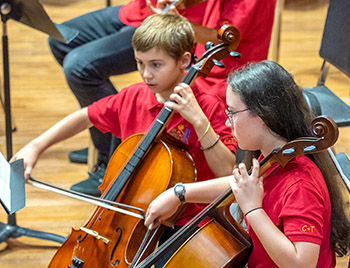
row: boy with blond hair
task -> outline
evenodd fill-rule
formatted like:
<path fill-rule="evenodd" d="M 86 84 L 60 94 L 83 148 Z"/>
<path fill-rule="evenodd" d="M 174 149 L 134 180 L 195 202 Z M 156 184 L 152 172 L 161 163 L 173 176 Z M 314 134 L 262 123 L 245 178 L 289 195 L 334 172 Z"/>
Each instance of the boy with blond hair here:
<path fill-rule="evenodd" d="M 30 177 L 33 169 L 41 153 L 49 147 L 82 131 L 94 126 L 104 133 L 109 132 L 124 140 L 135 133 L 146 133 L 164 105 L 175 111 L 166 126 L 165 131 L 185 144 L 188 152 L 192 157 L 197 170 L 197 180 L 200 181 L 231 174 L 235 161 L 236 144 L 229 129 L 225 125 L 226 118 L 224 105 L 218 97 L 202 92 L 192 92 L 191 88 L 182 82 L 186 74 L 185 69 L 191 62 L 191 51 L 193 47 L 194 33 L 190 23 L 187 19 L 181 16 L 168 14 L 157 14 L 147 18 L 136 31 L 132 40 L 137 66 L 143 81 L 123 89 L 119 94 L 108 96 L 67 116 L 41 135 L 30 142 L 15 155 L 12 160 L 24 158 L 26 180 Z M 190 204 L 175 224 L 181 227 L 202 209 L 204 205 Z"/>

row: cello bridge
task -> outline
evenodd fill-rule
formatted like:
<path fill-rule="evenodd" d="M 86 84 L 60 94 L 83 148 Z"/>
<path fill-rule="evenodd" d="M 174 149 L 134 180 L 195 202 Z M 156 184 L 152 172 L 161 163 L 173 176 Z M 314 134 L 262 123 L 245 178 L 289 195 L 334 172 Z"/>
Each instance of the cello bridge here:
<path fill-rule="evenodd" d="M 100 240 L 106 244 L 108 244 L 110 240 L 98 234 L 99 233 L 95 231 L 84 227 L 80 227 L 80 231 L 81 230 L 94 237 L 97 239 L 102 239 Z"/>

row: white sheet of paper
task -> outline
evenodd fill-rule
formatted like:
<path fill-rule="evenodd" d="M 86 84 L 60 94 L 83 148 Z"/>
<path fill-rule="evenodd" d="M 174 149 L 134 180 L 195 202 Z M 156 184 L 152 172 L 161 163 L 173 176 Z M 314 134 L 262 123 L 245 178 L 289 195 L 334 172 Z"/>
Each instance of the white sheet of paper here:
<path fill-rule="evenodd" d="M 12 163 L 8 163 L 4 156 L 0 152 L 0 198 L 1 204 L 4 208 L 8 214 L 12 214 L 25 206 L 25 197 L 24 174 L 24 168 L 23 159 L 16 160 Z"/>
<path fill-rule="evenodd" d="M 0 152 L 0 198 L 6 207 L 10 210 L 11 210 L 11 198 L 10 181 L 11 169 L 10 165 L 2 154 Z"/>

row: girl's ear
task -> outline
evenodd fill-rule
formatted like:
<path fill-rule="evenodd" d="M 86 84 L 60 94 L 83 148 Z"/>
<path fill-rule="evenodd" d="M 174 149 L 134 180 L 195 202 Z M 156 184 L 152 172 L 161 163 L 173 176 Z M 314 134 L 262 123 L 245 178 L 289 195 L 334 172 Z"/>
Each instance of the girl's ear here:
<path fill-rule="evenodd" d="M 185 52 L 182 56 L 179 61 L 181 68 L 185 70 L 191 62 L 192 56 L 190 52 Z"/>

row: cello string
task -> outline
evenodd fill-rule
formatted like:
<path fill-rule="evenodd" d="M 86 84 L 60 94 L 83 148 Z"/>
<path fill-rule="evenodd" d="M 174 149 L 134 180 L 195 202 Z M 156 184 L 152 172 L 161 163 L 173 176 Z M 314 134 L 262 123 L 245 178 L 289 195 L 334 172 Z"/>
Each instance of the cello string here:
<path fill-rule="evenodd" d="M 130 266 L 130 268 L 132 268 L 136 266 L 145 252 L 148 247 L 150 243 L 153 239 L 155 235 L 159 229 L 159 226 L 157 227 L 153 233 L 152 237 L 149 239 L 147 245 L 146 242 L 147 238 L 148 240 L 149 235 L 151 232 L 153 227 L 153 223 L 151 223 L 148 228 L 143 240 Z"/>

